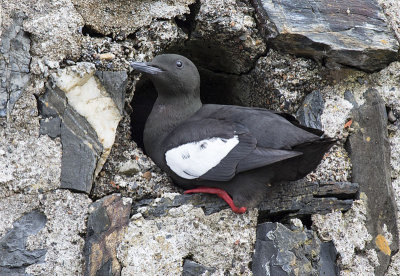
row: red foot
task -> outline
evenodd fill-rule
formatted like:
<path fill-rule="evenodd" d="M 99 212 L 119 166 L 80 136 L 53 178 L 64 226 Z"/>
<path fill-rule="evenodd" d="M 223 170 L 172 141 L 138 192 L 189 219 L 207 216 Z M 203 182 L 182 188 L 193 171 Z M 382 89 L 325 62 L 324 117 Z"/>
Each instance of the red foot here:
<path fill-rule="evenodd" d="M 217 188 L 203 187 L 199 187 L 199 188 L 187 190 L 183 193 L 185 194 L 198 193 L 204 193 L 215 194 L 221 198 L 231 207 L 232 211 L 239 214 L 243 214 L 248 209 L 245 207 L 241 207 L 239 208 L 235 206 L 232 199 L 228 194 L 227 192 L 221 189 Z"/>

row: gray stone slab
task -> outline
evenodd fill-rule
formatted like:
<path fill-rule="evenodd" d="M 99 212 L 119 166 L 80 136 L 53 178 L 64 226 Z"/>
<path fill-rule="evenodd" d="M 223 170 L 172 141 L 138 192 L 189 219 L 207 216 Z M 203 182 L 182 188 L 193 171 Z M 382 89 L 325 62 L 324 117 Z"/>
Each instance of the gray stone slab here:
<path fill-rule="evenodd" d="M 393 33 L 388 27 L 385 16 L 381 8 L 375 0 L 342 0 L 336 1 L 324 0 L 320 1 L 314 0 L 303 0 L 297 1 L 285 0 L 281 1 L 275 0 L 253 0 L 259 22 L 265 36 L 274 47 L 279 50 L 301 56 L 309 56 L 324 63 L 341 64 L 361 69 L 367 71 L 373 71 L 381 69 L 391 62 L 397 59 L 398 43 Z"/>
<path fill-rule="evenodd" d="M 318 254 L 320 250 L 320 242 L 318 238 L 313 236 L 312 231 L 305 229 L 296 229 L 292 230 L 279 223 L 266 222 L 258 225 L 257 228 L 255 252 L 253 258 L 252 269 L 253 275 L 283 275 L 318 275 Z"/>
<path fill-rule="evenodd" d="M 46 249 L 30 250 L 26 248 L 26 243 L 28 236 L 36 234 L 46 225 L 47 217 L 42 213 L 35 210 L 28 213 L 23 216 L 13 224 L 13 228 L 0 239 L 0 275 L 27 275 L 25 272 L 25 267 L 34 264 L 44 262 L 45 260 Z"/>
<path fill-rule="evenodd" d="M 298 180 L 300 181 L 285 183 L 276 183 L 268 187 L 269 191 L 265 199 L 259 204 L 259 214 L 262 221 L 272 219 L 282 219 L 286 216 L 287 218 L 294 217 L 300 217 L 318 213 L 324 214 L 329 213 L 333 210 L 337 210 L 346 211 L 351 208 L 354 199 L 356 198 L 358 190 L 358 184 L 346 182 L 328 182 L 324 183 L 312 182 L 308 182 L 304 180 Z"/>
<path fill-rule="evenodd" d="M 128 81 L 128 77 L 126 71 L 96 71 L 95 74 L 110 95 L 119 110 L 121 115 L 123 114 L 124 105 L 125 101 L 125 94 L 127 87 Z"/>
<path fill-rule="evenodd" d="M 212 275 L 215 271 L 217 269 L 204 266 L 188 259 L 186 259 L 184 260 L 182 276 L 197 276 L 204 275 L 204 273 L 208 273 L 207 272 Z"/>
<path fill-rule="evenodd" d="M 352 176 L 352 180 L 360 184 L 360 193 L 364 193 L 367 198 L 368 207 L 367 228 L 373 238 L 367 248 L 373 248 L 377 251 L 380 265 L 375 270 L 375 275 L 384 275 L 390 262 L 391 255 L 398 251 L 399 245 L 398 231 L 396 222 L 397 210 L 391 183 L 390 145 L 388 139 L 386 107 L 377 90 L 373 89 L 369 89 L 364 93 L 365 103 L 358 108 L 353 109 L 353 121 L 352 126 L 355 130 L 349 137 L 347 146 L 353 166 Z M 390 251 L 386 248 L 382 239 L 386 236 L 385 231 L 390 233 L 392 237 L 392 241 L 390 245 Z"/>
<path fill-rule="evenodd" d="M 31 57 L 30 54 L 30 40 L 27 34 L 23 30 L 22 24 L 26 17 L 22 12 L 18 12 L 13 15 L 13 22 L 7 30 L 3 30 L 0 41 L 0 82 L 0 117 L 5 117 L 9 115 L 16 101 L 19 99 L 28 83 L 30 76 L 29 66 Z"/>
<path fill-rule="evenodd" d="M 94 176 L 94 172 L 99 158 L 102 152 L 102 146 L 98 139 L 97 134 L 84 117 L 83 117 L 67 104 L 67 100 L 64 93 L 50 81 L 46 87 L 46 93 L 38 98 L 38 108 L 39 112 L 42 117 L 40 121 L 40 134 L 46 134 L 53 138 L 60 136 L 63 150 L 61 172 L 61 188 L 64 188 L 89 193 L 91 190 Z"/>

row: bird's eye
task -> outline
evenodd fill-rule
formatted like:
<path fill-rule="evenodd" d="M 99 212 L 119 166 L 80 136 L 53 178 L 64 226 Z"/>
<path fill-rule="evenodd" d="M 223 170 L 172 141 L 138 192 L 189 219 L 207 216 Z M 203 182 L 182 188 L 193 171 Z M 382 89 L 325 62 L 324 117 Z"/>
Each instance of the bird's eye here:
<path fill-rule="evenodd" d="M 176 66 L 179 68 L 183 67 L 183 65 L 182 61 L 179 60 L 176 62 Z"/>

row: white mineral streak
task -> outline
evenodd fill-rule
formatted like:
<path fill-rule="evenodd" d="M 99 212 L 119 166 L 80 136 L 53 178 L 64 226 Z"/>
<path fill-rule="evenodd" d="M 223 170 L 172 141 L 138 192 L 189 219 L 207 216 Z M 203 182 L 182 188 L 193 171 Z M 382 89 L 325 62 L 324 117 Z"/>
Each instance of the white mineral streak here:
<path fill-rule="evenodd" d="M 58 71 L 54 78 L 58 87 L 65 92 L 68 99 L 68 103 L 81 115 L 86 118 L 89 123 L 96 132 L 99 140 L 103 146 L 103 152 L 97 164 L 95 172 L 95 177 L 100 172 L 110 152 L 115 139 L 116 130 L 121 117 L 116 105 L 105 89 L 94 75 L 95 71 L 94 65 L 89 63 L 83 63 L 64 69 Z"/>

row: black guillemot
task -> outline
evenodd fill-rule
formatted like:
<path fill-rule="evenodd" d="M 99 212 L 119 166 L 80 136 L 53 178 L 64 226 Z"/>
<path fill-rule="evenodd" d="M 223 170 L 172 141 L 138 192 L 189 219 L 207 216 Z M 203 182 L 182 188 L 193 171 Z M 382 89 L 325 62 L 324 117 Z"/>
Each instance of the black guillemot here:
<path fill-rule="evenodd" d="M 176 184 L 186 190 L 185 193 L 211 193 L 223 198 L 236 213 L 244 213 L 247 207 L 254 207 L 262 200 L 268 188 L 268 184 L 301 179 L 317 167 L 324 155 L 337 140 L 323 136 L 323 131 L 303 126 L 291 115 L 264 109 L 229 105 L 203 104 L 200 99 L 200 77 L 196 66 L 187 58 L 174 54 L 164 54 L 155 57 L 150 63 L 132 62 L 131 65 L 134 69 L 147 74 L 158 92 L 158 97 L 146 122 L 143 137 L 146 152 L 158 166 L 168 174 Z"/>

